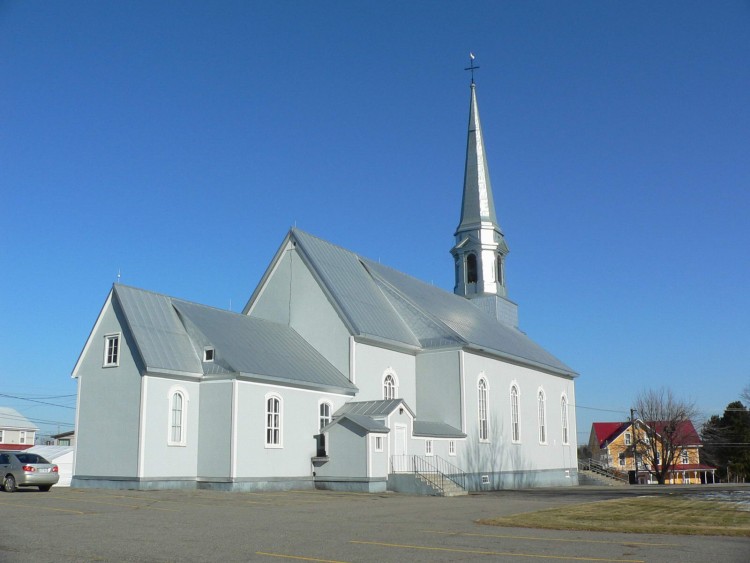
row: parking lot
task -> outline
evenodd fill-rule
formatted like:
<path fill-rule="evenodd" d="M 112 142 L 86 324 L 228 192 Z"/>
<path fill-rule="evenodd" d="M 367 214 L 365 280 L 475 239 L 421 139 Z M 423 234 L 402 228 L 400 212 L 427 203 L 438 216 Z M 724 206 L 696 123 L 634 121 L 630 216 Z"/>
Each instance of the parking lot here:
<path fill-rule="evenodd" d="M 424 561 L 586 561 L 612 562 L 669 561 L 693 562 L 703 561 L 746 562 L 750 553 L 750 539 L 689 536 L 639 535 L 502 528 L 477 525 L 474 520 L 608 498 L 627 493 L 619 491 L 579 488 L 568 490 L 507 491 L 450 498 L 422 497 L 389 493 L 377 494 L 336 493 L 323 491 L 258 493 L 228 493 L 209 491 L 127 491 L 54 488 L 48 494 L 30 490 L 0 495 L 0 562 L 46 561 L 342 561 L 353 562 Z"/>

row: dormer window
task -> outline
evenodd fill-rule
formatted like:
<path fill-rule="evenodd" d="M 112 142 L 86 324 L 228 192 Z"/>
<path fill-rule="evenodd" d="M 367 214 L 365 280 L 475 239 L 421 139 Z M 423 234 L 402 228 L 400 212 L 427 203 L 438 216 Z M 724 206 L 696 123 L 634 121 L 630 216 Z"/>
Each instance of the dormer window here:
<path fill-rule="evenodd" d="M 208 347 L 204 348 L 204 354 L 203 361 L 206 362 L 213 362 L 214 360 L 215 355 L 215 351 L 213 347 Z"/>

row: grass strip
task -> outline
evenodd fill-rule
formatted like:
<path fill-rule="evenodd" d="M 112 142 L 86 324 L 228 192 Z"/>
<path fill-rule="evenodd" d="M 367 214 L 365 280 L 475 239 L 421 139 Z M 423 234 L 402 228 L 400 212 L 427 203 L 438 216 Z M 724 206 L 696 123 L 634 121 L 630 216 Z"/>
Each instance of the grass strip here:
<path fill-rule="evenodd" d="M 741 510 L 736 504 L 727 502 L 690 499 L 665 496 L 610 500 L 574 505 L 503 517 L 479 520 L 480 524 L 509 527 L 618 532 L 650 534 L 701 535 L 750 537 L 750 512 Z"/>

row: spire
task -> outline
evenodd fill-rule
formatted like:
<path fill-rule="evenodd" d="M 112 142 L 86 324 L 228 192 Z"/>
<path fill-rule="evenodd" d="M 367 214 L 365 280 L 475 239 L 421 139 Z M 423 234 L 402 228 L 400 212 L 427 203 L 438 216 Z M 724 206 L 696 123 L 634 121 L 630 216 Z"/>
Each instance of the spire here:
<path fill-rule="evenodd" d="M 475 228 L 484 222 L 492 222 L 502 237 L 502 233 L 496 215 L 490 178 L 476 96 L 476 86 L 472 80 L 471 87 L 471 95 L 463 195 L 460 224 L 457 229 L 457 233 L 468 228 Z"/>
<path fill-rule="evenodd" d="M 467 147 L 460 222 L 455 233 L 456 243 L 451 252 L 454 257 L 456 282 L 454 292 L 471 300 L 478 306 L 496 317 L 498 321 L 517 327 L 517 306 L 506 298 L 505 273 L 505 258 L 509 250 L 497 219 L 478 108 L 475 83 L 472 75 Z M 474 58 L 472 54 L 471 65 L 467 70 L 475 71 Z"/>

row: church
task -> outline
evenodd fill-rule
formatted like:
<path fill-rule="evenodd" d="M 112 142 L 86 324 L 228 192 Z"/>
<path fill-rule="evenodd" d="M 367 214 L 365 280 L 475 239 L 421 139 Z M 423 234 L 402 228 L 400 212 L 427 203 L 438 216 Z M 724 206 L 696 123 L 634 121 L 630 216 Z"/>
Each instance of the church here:
<path fill-rule="evenodd" d="M 509 250 L 496 214 L 474 83 L 472 78 L 464 184 L 460 216 L 451 253 L 455 263 L 455 292 L 447 292 L 294 227 L 288 232 L 241 314 L 119 284 L 112 287 L 74 368 L 79 391 L 76 418 L 77 451 L 72 486 L 140 489 L 195 488 L 240 491 L 319 489 L 372 492 L 393 491 L 439 495 L 508 488 L 578 485 L 574 371 L 519 330 L 517 304 L 509 299 L 505 281 L 505 260 Z"/>

